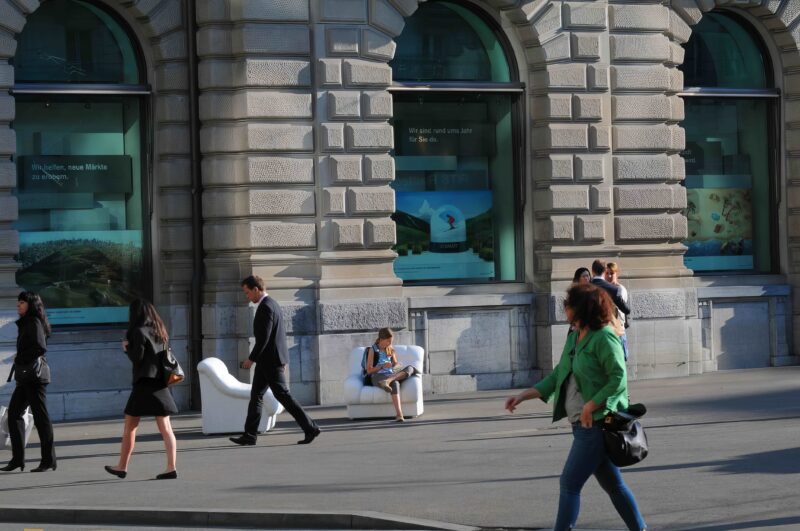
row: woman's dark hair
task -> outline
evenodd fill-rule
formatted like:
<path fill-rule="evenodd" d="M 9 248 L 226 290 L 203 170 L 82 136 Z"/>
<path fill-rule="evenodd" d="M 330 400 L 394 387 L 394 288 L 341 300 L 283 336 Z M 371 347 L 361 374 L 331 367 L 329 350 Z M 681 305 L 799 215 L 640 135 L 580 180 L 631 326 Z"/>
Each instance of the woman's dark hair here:
<path fill-rule="evenodd" d="M 22 301 L 28 303 L 28 309 L 25 315 L 28 316 L 37 317 L 41 322 L 44 328 L 45 334 L 49 338 L 51 334 L 51 329 L 43 302 L 40 296 L 36 293 L 28 291 L 23 291 L 18 296 L 18 301 Z"/>
<path fill-rule="evenodd" d="M 589 274 L 590 278 L 591 278 L 591 274 L 588 268 L 584 267 L 579 267 L 575 272 L 573 278 L 573 282 L 577 283 L 580 279 L 583 274 L 585 273 Z"/>
<path fill-rule="evenodd" d="M 611 322 L 615 313 L 615 306 L 608 294 L 602 289 L 590 284 L 573 284 L 568 290 L 564 306 L 572 309 L 574 322 L 580 326 L 587 326 L 592 330 L 598 330 Z"/>
<path fill-rule="evenodd" d="M 148 301 L 141 299 L 136 299 L 129 305 L 129 324 L 126 336 L 130 337 L 133 330 L 143 327 L 146 327 L 150 329 L 155 340 L 160 343 L 167 343 L 169 338 L 163 321 L 157 312 L 153 304 Z"/>

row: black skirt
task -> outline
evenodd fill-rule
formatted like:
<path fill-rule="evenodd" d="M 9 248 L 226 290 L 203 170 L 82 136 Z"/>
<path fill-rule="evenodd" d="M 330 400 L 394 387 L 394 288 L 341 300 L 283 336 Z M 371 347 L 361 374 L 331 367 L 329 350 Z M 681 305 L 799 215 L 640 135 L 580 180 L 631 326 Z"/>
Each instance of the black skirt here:
<path fill-rule="evenodd" d="M 163 384 L 160 380 L 148 378 L 142 378 L 134 384 L 124 412 L 126 415 L 138 417 L 147 416 L 170 416 L 178 413 L 178 410 L 169 388 Z"/>

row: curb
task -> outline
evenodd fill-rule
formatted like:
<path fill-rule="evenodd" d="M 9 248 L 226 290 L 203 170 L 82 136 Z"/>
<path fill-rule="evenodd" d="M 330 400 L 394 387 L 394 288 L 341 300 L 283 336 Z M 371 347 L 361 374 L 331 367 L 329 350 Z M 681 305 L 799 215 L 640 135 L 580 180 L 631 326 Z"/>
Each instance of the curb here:
<path fill-rule="evenodd" d="M 167 510 L 142 507 L 111 507 L 101 508 L 76 506 L 67 508 L 42 506 L 36 507 L 0 507 L 0 523 L 38 523 L 90 525 L 119 525 L 205 527 L 217 527 L 221 526 L 260 529 L 343 529 L 366 530 L 431 530 L 454 531 L 479 531 L 480 528 L 421 519 L 401 517 L 372 511 L 339 512 L 291 511 L 226 510 L 222 509 L 173 509 Z"/>

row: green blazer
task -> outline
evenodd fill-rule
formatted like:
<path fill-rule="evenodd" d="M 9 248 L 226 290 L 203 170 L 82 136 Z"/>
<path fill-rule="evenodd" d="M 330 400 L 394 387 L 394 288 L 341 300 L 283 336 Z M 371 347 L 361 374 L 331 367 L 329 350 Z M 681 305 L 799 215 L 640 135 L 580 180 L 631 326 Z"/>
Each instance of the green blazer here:
<path fill-rule="evenodd" d="M 553 410 L 553 422 L 566 417 L 564 385 L 569 373 L 573 372 L 580 393 L 586 403 L 591 400 L 602 406 L 592 414 L 595 421 L 602 419 L 608 412 L 628 409 L 627 379 L 623 348 L 619 338 L 609 325 L 597 331 L 589 331 L 579 343 L 574 359 L 572 355 L 578 336 L 578 331 L 569 333 L 560 361 L 553 371 L 533 387 L 539 391 L 544 402 L 549 402 L 554 395 L 557 397 Z"/>

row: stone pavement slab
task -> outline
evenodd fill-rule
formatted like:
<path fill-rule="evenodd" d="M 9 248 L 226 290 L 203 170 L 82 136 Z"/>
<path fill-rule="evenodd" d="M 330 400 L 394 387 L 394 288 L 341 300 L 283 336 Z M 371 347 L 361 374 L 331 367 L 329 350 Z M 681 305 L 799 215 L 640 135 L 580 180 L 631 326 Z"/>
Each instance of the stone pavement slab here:
<path fill-rule="evenodd" d="M 235 447 L 223 436 L 202 436 L 196 413 L 174 418 L 179 447 L 179 480 L 155 482 L 152 478 L 164 468 L 163 447 L 153 421 L 144 421 L 127 480 L 109 477 L 101 467 L 117 462 L 122 419 L 56 424 L 55 432 L 60 468 L 43 474 L 13 473 L 0 474 L 0 522 L 4 507 L 120 507 L 284 511 L 365 511 L 495 529 L 536 529 L 552 527 L 558 496 L 558 479 L 572 438 L 565 423 L 550 423 L 550 406 L 537 401 L 525 402 L 514 416 L 503 412 L 503 399 L 517 390 L 451 395 L 426 400 L 426 414 L 401 425 L 387 420 L 348 421 L 342 407 L 309 408 L 324 430 L 320 438 L 307 447 L 294 444 L 302 435 L 287 414 L 280 415 L 277 429 L 260 438 L 256 447 Z M 624 470 L 624 477 L 636 496 L 651 529 L 695 529 L 707 531 L 738 529 L 800 529 L 800 506 L 797 502 L 800 468 L 800 367 L 717 372 L 694 377 L 631 382 L 631 398 L 649 406 L 644 422 L 652 449 L 647 461 Z M 622 524 L 602 490 L 591 479 L 584 490 L 579 526 L 583 529 L 622 529 Z M 38 462 L 38 448 L 34 443 L 27 454 L 29 468 Z M 0 451 L 0 462 L 9 455 Z"/>

